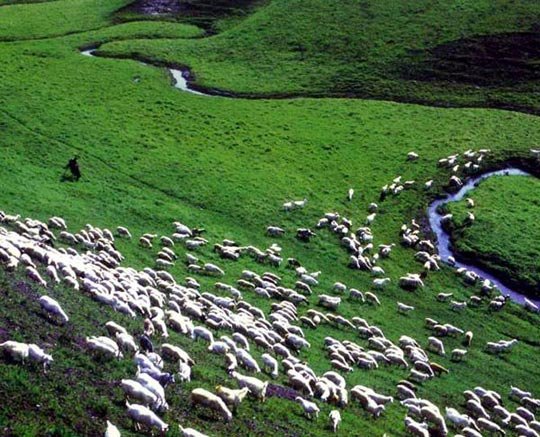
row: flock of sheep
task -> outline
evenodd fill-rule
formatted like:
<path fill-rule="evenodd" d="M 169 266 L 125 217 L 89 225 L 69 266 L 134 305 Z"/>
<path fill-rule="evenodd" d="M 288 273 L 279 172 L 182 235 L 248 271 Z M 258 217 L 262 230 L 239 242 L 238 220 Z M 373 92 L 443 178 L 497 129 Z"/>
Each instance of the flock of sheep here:
<path fill-rule="evenodd" d="M 257 263 L 275 268 L 285 264 L 296 272 L 297 280 L 288 286 L 280 276 L 270 271 L 260 274 L 245 269 L 234 284 L 215 281 L 215 292 L 202 291 L 198 280 L 190 276 L 180 282 L 167 271 L 183 255 L 189 272 L 220 278 L 226 276 L 223 268 L 215 264 L 201 262 L 195 251 L 210 242 L 201 236 L 204 231 L 175 221 L 172 235 L 145 234 L 139 238 L 140 247 L 147 249 L 160 244 L 154 267 L 139 271 L 121 265 L 125 257 L 114 247 L 115 238 L 133 238 L 128 228 L 118 227 L 115 233 L 89 225 L 76 233 L 70 233 L 63 218 L 53 217 L 46 223 L 0 213 L 0 264 L 7 272 L 23 272 L 43 293 L 38 302 L 45 314 L 63 325 L 71 321 L 59 302 L 46 294 L 60 284 L 141 322 L 142 336 L 136 338 L 122 326 L 110 320 L 103 328 L 109 334 L 86 337 L 87 350 L 106 359 L 131 359 L 137 366 L 137 373 L 118 382 L 126 396 L 126 415 L 133 420 L 135 429 L 148 428 L 164 432 L 170 427 L 159 415 L 168 410 L 167 392 L 172 384 L 191 380 L 193 366 L 199 366 L 186 350 L 167 341 L 170 329 L 193 340 L 205 342 L 209 353 L 220 356 L 228 378 L 213 391 L 198 387 L 189 394 L 191 404 L 211 410 L 224 421 L 234 420 L 234 414 L 248 396 L 262 403 L 268 395 L 269 381 L 282 376 L 293 394 L 291 398 L 309 419 L 318 418 L 321 402 L 334 406 L 328 417 L 329 427 L 336 433 L 341 423 L 341 410 L 353 401 L 374 418 L 379 417 L 397 399 L 408 411 L 403 424 L 409 433 L 416 436 L 449 435 L 448 426 L 465 437 L 504 432 L 509 426 L 522 436 L 540 436 L 540 423 L 535 418 L 540 402 L 532 393 L 512 387 L 510 395 L 522 405 L 512 413 L 502 405 L 502 394 L 478 387 L 465 391 L 465 413 L 448 405 L 443 413 L 434 403 L 417 395 L 417 386 L 450 371 L 433 360 L 433 356 L 446 356 L 444 337 L 462 337 L 463 347 L 450 351 L 451 360 L 457 362 L 464 359 L 472 343 L 473 333 L 447 323 L 427 318 L 424 324 L 433 334 L 425 345 L 404 334 L 396 342 L 388 338 L 381 328 L 360 317 L 345 318 L 337 312 L 344 298 L 376 306 L 381 305 L 379 294 L 391 281 L 379 263 L 390 256 L 395 243 L 374 246 L 371 226 L 378 213 L 378 204 L 370 203 L 364 224 L 354 230 L 352 221 L 335 212 L 325 213 L 314 227 L 319 231 L 327 230 L 335 234 L 350 257 L 349 268 L 367 272 L 373 276 L 371 291 L 361 291 L 336 281 L 328 294 L 316 292 L 321 272 L 310 272 L 295 258 L 283 259 L 281 246 L 274 243 L 264 250 L 254 246 L 240 246 L 230 239 L 214 245 L 213 250 L 224 260 L 234 261 L 245 255 Z M 416 250 L 415 259 L 423 265 L 419 273 L 408 273 L 397 280 L 400 287 L 410 291 L 423 287 L 425 278 L 440 267 L 434 244 L 422 236 L 418 225 L 414 220 L 400 230 L 400 244 Z M 384 394 L 362 385 L 348 387 L 343 374 L 359 371 L 378 371 L 382 366 L 396 366 L 407 370 L 409 376 L 397 384 L 395 394 Z M 53 363 L 54 350 L 47 353 L 37 345 L 5 340 L 0 346 L 5 358 L 24 363 L 28 361 L 42 364 L 45 372 Z M 480 293 L 465 301 L 455 301 L 452 293 L 438 293 L 436 300 L 456 311 L 480 305 L 492 291 L 493 285 L 467 271 L 458 271 L 468 284 L 480 283 Z M 464 152 L 465 163 L 454 154 L 438 162 L 451 170 L 450 187 L 463 184 L 457 174 L 461 165 L 467 174 L 479 171 L 481 163 L 488 150 Z M 324 344 L 312 345 L 306 338 L 304 329 L 317 329 L 332 325 L 356 334 L 358 342 L 325 337 Z M 323 347 L 331 370 L 319 375 L 297 355 L 312 347 Z M 382 188 L 380 200 L 414 186 L 416 181 L 403 181 L 399 176 Z M 484 351 L 493 354 L 508 353 L 519 341 L 505 339 L 485 344 Z M 272 301 L 269 314 L 244 299 L 246 292 Z M 491 310 L 502 310 L 506 301 L 503 296 L 487 297 Z M 309 228 L 299 228 L 295 236 L 304 242 L 318 235 Z M 306 206 L 305 199 L 282 204 L 286 213 Z M 266 229 L 267 236 L 280 238 L 287 231 L 273 225 Z M 405 314 L 415 310 L 413 306 L 397 301 L 396 311 Z M 111 437 L 121 435 L 116 427 L 109 421 L 104 435 Z M 183 436 L 202 436 L 196 429 L 180 427 Z M 317 307 L 310 307 L 312 294 L 317 294 Z M 253 353 L 254 347 L 263 351 L 258 361 Z M 530 301 L 525 308 L 537 312 L 538 308 Z M 420 157 L 412 151 L 406 158 L 413 161 Z M 174 372 L 165 372 L 164 362 L 173 368 Z M 353 200 L 354 190 L 349 189 L 347 199 Z M 179 245 L 188 251 L 181 255 L 178 250 Z M 433 187 L 429 180 L 424 189 Z"/>

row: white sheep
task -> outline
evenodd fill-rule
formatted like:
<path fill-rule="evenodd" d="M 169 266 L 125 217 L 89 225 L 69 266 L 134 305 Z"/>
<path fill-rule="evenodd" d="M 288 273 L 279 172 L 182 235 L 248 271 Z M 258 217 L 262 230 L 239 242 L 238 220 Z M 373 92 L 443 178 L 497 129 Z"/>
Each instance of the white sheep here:
<path fill-rule="evenodd" d="M 373 285 L 375 289 L 384 289 L 391 281 L 391 279 L 389 278 L 377 278 L 373 280 Z"/>
<path fill-rule="evenodd" d="M 451 353 L 451 360 L 454 361 L 462 361 L 463 357 L 467 354 L 467 350 L 461 349 L 453 349 Z"/>
<path fill-rule="evenodd" d="M 127 397 L 139 401 L 142 405 L 149 406 L 157 406 L 158 402 L 158 397 L 154 393 L 137 381 L 128 379 L 123 379 L 120 381 L 120 385 L 126 396 Z"/>
<path fill-rule="evenodd" d="M 118 236 L 123 237 L 130 239 L 132 238 L 132 236 L 130 232 L 126 227 L 119 226 L 116 228 L 116 232 Z"/>
<path fill-rule="evenodd" d="M 192 339 L 196 341 L 200 338 L 210 343 L 212 343 L 214 340 L 212 332 L 205 328 L 201 326 L 195 326 L 193 330 L 191 336 Z"/>
<path fill-rule="evenodd" d="M 27 344 L 14 341 L 7 341 L 0 344 L 0 349 L 4 354 L 8 355 L 11 359 L 18 360 L 24 363 L 25 359 L 27 359 L 29 355 L 29 345 Z"/>
<path fill-rule="evenodd" d="M 250 390 L 246 387 L 240 389 L 232 389 L 225 387 L 221 385 L 215 386 L 216 393 L 226 404 L 232 406 L 235 410 L 243 400 Z"/>
<path fill-rule="evenodd" d="M 43 364 L 44 373 L 53 361 L 52 355 L 44 353 L 46 352 L 38 346 L 34 344 L 28 344 L 28 356 L 30 360 L 39 364 Z"/>
<path fill-rule="evenodd" d="M 223 400 L 218 396 L 204 389 L 200 388 L 197 388 L 191 391 L 190 397 L 190 401 L 192 405 L 201 405 L 210 408 L 215 411 L 219 414 L 227 421 L 231 421 L 233 416 L 231 412 Z"/>
<path fill-rule="evenodd" d="M 370 292 L 365 292 L 365 296 L 366 302 L 376 305 L 380 306 L 381 304 L 381 303 L 377 296 L 374 294 Z"/>
<path fill-rule="evenodd" d="M 41 307 L 48 313 L 55 316 L 59 316 L 63 321 L 65 323 L 69 322 L 69 318 L 63 310 L 57 301 L 48 296 L 42 296 L 39 300 Z"/>
<path fill-rule="evenodd" d="M 179 427 L 182 437 L 208 437 L 207 435 L 200 432 L 192 428 L 185 428 L 180 425 L 179 426 Z"/>
<path fill-rule="evenodd" d="M 120 431 L 119 431 L 117 427 L 108 420 L 107 421 L 107 427 L 105 432 L 104 437 L 121 437 Z"/>
<path fill-rule="evenodd" d="M 47 285 L 46 281 L 44 280 L 36 269 L 35 267 L 29 266 L 25 268 L 26 276 L 43 287 L 46 287 Z"/>
<path fill-rule="evenodd" d="M 285 231 L 285 230 L 279 227 L 275 226 L 268 226 L 266 229 L 266 233 L 270 236 L 276 237 L 284 235 Z"/>
<path fill-rule="evenodd" d="M 307 400 L 299 396 L 298 395 L 295 399 L 296 402 L 300 403 L 303 409 L 305 415 L 310 419 L 317 418 L 319 414 L 320 410 L 318 406 L 313 402 Z"/>
<path fill-rule="evenodd" d="M 332 410 L 329 414 L 329 418 L 332 429 L 333 432 L 336 433 L 339 426 L 341 422 L 341 416 L 339 411 L 337 410 Z"/>
<path fill-rule="evenodd" d="M 128 416 L 135 422 L 135 427 L 138 432 L 141 424 L 148 426 L 150 428 L 154 427 L 159 429 L 163 433 L 167 431 L 169 427 L 166 423 L 161 420 L 157 415 L 148 408 L 142 405 L 136 404 L 131 404 L 128 402 L 126 402 Z"/>
<path fill-rule="evenodd" d="M 241 388 L 247 387 L 252 395 L 264 402 L 268 385 L 268 382 L 264 382 L 257 378 L 243 375 L 235 371 L 231 371 L 231 376 L 236 379 Z"/>
<path fill-rule="evenodd" d="M 430 336 L 429 338 L 428 336 L 428 347 L 431 351 L 432 350 L 440 355 L 445 355 L 444 345 L 442 341 L 434 337 Z"/>
<path fill-rule="evenodd" d="M 412 161 L 416 161 L 419 157 L 419 156 L 416 152 L 412 152 L 412 151 L 407 154 L 407 160 Z"/>
<path fill-rule="evenodd" d="M 407 305 L 400 302 L 397 302 L 398 310 L 398 312 L 405 314 L 415 309 L 415 307 L 413 306 Z"/>
<path fill-rule="evenodd" d="M 262 361 L 263 365 L 263 369 L 267 372 L 273 377 L 271 378 L 277 378 L 278 374 L 278 363 L 276 359 L 269 354 L 264 352 L 261 356 Z"/>

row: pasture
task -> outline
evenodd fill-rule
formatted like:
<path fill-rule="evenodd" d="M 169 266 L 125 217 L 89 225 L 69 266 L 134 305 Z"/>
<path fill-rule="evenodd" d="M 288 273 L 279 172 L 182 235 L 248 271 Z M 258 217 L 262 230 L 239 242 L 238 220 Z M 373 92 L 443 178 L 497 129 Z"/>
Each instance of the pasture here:
<path fill-rule="evenodd" d="M 435 82 L 410 81 L 396 76 L 396 62 L 410 62 L 404 54 L 482 33 L 530 31 L 538 5 L 534 2 L 461 2 L 450 9 L 444 0 L 429 8 L 419 0 L 397 9 L 394 2 L 285 2 L 277 0 L 258 4 L 249 14 L 228 16 L 212 24 L 219 33 L 210 37 L 190 19 L 147 20 L 126 11 L 127 0 L 61 0 L 0 6 L 0 156 L 2 163 L 0 210 L 46 222 L 50 216 L 62 216 L 73 234 L 90 225 L 101 228 L 128 227 L 134 239 L 115 238 L 114 247 L 126 257 L 120 265 L 141 271 L 145 267 L 156 268 L 157 240 L 150 250 L 137 243 L 143 233 L 172 236 L 175 220 L 204 230 L 208 245 L 190 252 L 180 240 L 173 248 L 179 258 L 168 270 L 181 285 L 189 275 L 199 280 L 202 291 L 228 297 L 214 286 L 217 280 L 234 286 L 244 270 L 278 274 L 284 287 L 293 287 L 298 278 L 285 259 L 294 257 L 310 272 L 321 271 L 319 284 L 298 311 L 299 317 L 311 309 L 333 314 L 317 305 L 319 294 L 331 294 L 334 282 L 379 295 L 380 307 L 349 299 L 347 291 L 336 313 L 344 318 L 363 317 L 396 345 L 401 335 L 413 336 L 424 349 L 432 332 L 425 327 L 426 316 L 474 332 L 474 339 L 463 362 L 450 361 L 450 350 L 462 347 L 462 337 L 443 337 L 448 354 L 428 356 L 451 372 L 418 384 L 417 395 L 438 405 L 464 409 L 463 391 L 479 386 L 500 392 L 507 408 L 514 411 L 518 404 L 507 396 L 512 384 L 540 396 L 540 375 L 537 364 L 540 316 L 510 302 L 496 313 L 488 308 L 489 297 L 460 313 L 435 297 L 449 291 L 457 301 L 467 301 L 480 287 L 467 285 L 449 265 L 427 273 L 424 287 L 410 293 L 398 286 L 400 276 L 424 270 L 415 259 L 416 250 L 401 245 L 400 226 L 418 221 L 423 239 L 431 236 L 425 226 L 425 207 L 444 190 L 452 173 L 436 163 L 451 153 L 488 148 L 482 172 L 511 159 L 531 160 L 530 149 L 540 142 L 540 125 L 536 116 L 535 78 L 518 84 L 477 87 L 443 78 Z M 9 340 L 39 344 L 55 358 L 49 371 L 0 358 L 0 428 L 8 435 L 102 435 L 109 419 L 126 435 L 137 435 L 127 413 L 119 380 L 134 377 L 137 370 L 129 353 L 121 360 L 92 357 L 85 341 L 86 336 L 108 335 L 103 325 L 112 319 L 136 336 L 143 332 L 143 315 L 132 318 L 90 298 L 89 294 L 48 280 L 46 288 L 29 281 L 21 267 L 12 272 L 0 267 L 0 343 Z M 207 352 L 207 346 L 169 328 L 169 338 L 151 337 L 156 347 L 165 342 L 181 346 L 195 361 L 191 382 L 173 384 L 165 389 L 169 410 L 159 416 L 171 426 L 168 435 L 179 435 L 178 425 L 193 427 L 209 435 L 329 435 L 328 414 L 335 406 L 316 400 L 322 412 L 316 421 L 304 418 L 300 405 L 283 396 L 270 396 L 264 404 L 248 396 L 228 424 L 204 408 L 191 408 L 188 394 L 198 386 L 213 391 L 217 384 L 238 388 L 226 373 L 223 357 Z M 534 266 L 536 180 L 525 183 L 516 181 L 489 181 L 472 195 L 477 199 L 478 221 L 457 244 L 459 249 L 471 246 L 478 253 L 500 250 L 505 262 Z M 389 257 L 376 262 L 392 281 L 383 291 L 374 289 L 371 272 L 347 268 L 351 256 L 334 233 L 314 226 L 325 213 L 336 211 L 353 222 L 351 232 L 365 225 L 370 202 L 379 203 L 371 228 L 374 248 L 365 254 L 372 259 L 380 244 L 395 244 Z M 353 399 L 341 411 L 343 435 L 406 435 L 403 419 L 407 410 L 396 399 L 376 420 Z M 355 330 L 326 322 L 314 329 L 302 327 L 310 347 L 297 355 L 319 376 L 332 368 L 323 344 L 326 336 L 352 341 L 369 350 L 369 343 Z M 296 95 L 291 99 L 252 99 L 198 96 L 175 89 L 167 69 L 139 63 L 139 59 L 169 66 L 190 66 L 198 85 L 261 97 Z M 408 377 L 411 370 L 381 364 L 378 369 L 343 372 L 349 389 L 358 383 L 395 397 L 397 382 Z M 285 261 L 278 267 L 259 263 L 245 253 L 236 261 L 222 259 L 211 247 L 225 239 L 264 250 L 277 243 Z M 45 316 L 36 299 L 45 294 L 58 300 L 71 319 L 60 327 Z M 194 273 L 186 268 L 186 252 L 223 268 L 225 275 L 219 278 Z M 280 302 L 242 289 L 243 299 L 270 316 L 272 303 Z M 485 353 L 486 341 L 519 339 L 513 351 L 498 355 Z M 65 163 L 78 154 L 83 178 L 76 183 L 62 179 Z M 412 187 L 380 200 L 381 187 L 399 177 Z M 288 393 L 288 379 L 282 367 L 278 378 L 256 374 Z M 318 234 L 307 243 L 295 239 L 299 227 L 309 227 Z M 306 207 L 286 212 L 282 203 L 307 198 Z M 276 239 L 264 233 L 268 225 L 282 226 L 286 234 Z M 382 100 L 429 102 L 439 106 L 475 106 L 479 108 L 443 108 Z M 80 49 L 98 46 L 101 57 L 82 57 Z M 527 242 L 519 248 L 503 244 L 503 235 Z M 416 307 L 408 314 L 397 313 L 396 301 Z M 167 361 L 164 369 L 175 374 L 178 365 Z M 252 344 L 253 357 L 260 362 L 262 352 Z M 21 230 L 7 221 L 0 225 L 10 231 Z M 522 113 L 488 108 L 517 107 Z M 406 160 L 411 150 L 419 154 L 417 161 Z M 219 329 L 213 336 L 232 335 L 227 329 Z M 90 249 L 80 244 L 73 246 L 81 254 Z M 435 181 L 429 191 L 423 187 L 427 180 Z M 346 199 L 349 188 L 354 188 L 353 200 Z M 507 210 L 510 196 L 517 208 Z M 514 223 L 525 224 L 518 234 Z M 465 210 L 455 205 L 457 217 Z"/>

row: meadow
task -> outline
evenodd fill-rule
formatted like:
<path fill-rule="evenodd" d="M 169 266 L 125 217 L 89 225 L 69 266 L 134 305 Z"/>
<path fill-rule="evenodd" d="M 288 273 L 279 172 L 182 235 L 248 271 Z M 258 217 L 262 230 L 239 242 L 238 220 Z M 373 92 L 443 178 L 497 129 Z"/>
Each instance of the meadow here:
<path fill-rule="evenodd" d="M 397 9 L 389 2 L 342 2 L 296 1 L 291 8 L 278 0 L 266 3 L 245 17 L 235 16 L 213 26 L 224 31 L 206 39 L 202 28 L 170 19 L 118 23 L 125 0 L 62 0 L 0 7 L 0 157 L 2 164 L 0 210 L 42 220 L 56 214 L 64 217 L 73 233 L 87 223 L 102 227 L 127 226 L 136 238 L 146 232 L 169 235 L 174 220 L 205 228 L 211 244 L 226 238 L 264 248 L 277 241 L 285 255 L 297 257 L 310 271 L 322 270 L 321 283 L 314 294 L 325 293 L 338 280 L 361 290 L 371 289 L 371 275 L 346 268 L 349 257 L 335 236 L 321 229 L 309 244 L 294 239 L 296 227 L 312 227 L 325 212 L 335 210 L 363 226 L 369 202 L 379 201 L 380 188 L 397 176 L 417 181 L 413 188 L 382 202 L 373 226 L 374 244 L 398 243 L 401 224 L 423 218 L 427 205 L 446 185 L 451 172 L 436 166 L 439 158 L 470 149 L 490 148 L 486 168 L 513 158 L 528 159 L 529 149 L 540 142 L 540 125 L 536 116 L 526 113 L 484 108 L 444 108 L 377 100 L 331 97 L 346 94 L 429 102 L 440 105 L 495 106 L 516 105 L 535 112 L 534 83 L 486 89 L 450 83 L 414 85 L 411 90 L 383 73 L 410 48 L 424 49 L 464 35 L 530 29 L 537 6 L 536 2 L 496 2 L 493 14 L 486 14 L 487 2 L 461 2 L 449 11 L 446 2 L 410 2 Z M 4 306 L 0 314 L 0 341 L 11 339 L 49 344 L 55 361 L 49 373 L 0 360 L 0 425 L 6 435 L 100 435 L 108 418 L 120 427 L 123 435 L 134 435 L 117 382 L 136 371 L 130 360 L 96 362 L 85 351 L 82 338 L 105 333 L 103 323 L 112 319 L 139 334 L 142 324 L 59 285 L 47 290 L 74 317 L 65 328 L 46 322 L 35 300 L 44 290 L 0 269 L 0 292 Z M 427 316 L 474 331 L 474 342 L 464 363 L 452 363 L 448 357 L 435 357 L 450 373 L 419 386 L 418 393 L 441 406 L 463 404 L 462 391 L 480 385 L 507 394 L 510 383 L 540 393 L 540 375 L 537 364 L 540 317 L 510 303 L 501 313 L 491 313 L 485 305 L 459 314 L 434 299 L 437 293 L 451 290 L 459 301 L 479 290 L 468 288 L 449 266 L 429 274 L 424 289 L 411 294 L 397 287 L 399 275 L 421 271 L 412 250 L 396 245 L 390 258 L 380 262 L 393 283 L 380 295 L 380 308 L 345 300 L 338 312 L 345 317 L 360 316 L 381 327 L 393 342 L 406 333 L 425 345 L 430 332 L 423 327 Z M 191 410 L 187 398 L 191 389 L 201 386 L 210 389 L 227 378 L 220 359 L 180 334 L 172 333 L 168 341 L 185 347 L 197 362 L 192 383 L 174 385 L 167 394 L 171 409 L 163 418 L 172 425 L 170 435 L 178 435 L 177 423 L 194 427 L 211 435 L 326 435 L 329 406 L 321 403 L 321 417 L 312 423 L 302 416 L 300 406 L 275 396 L 262 405 L 248 398 L 229 425 L 213 418 L 202 410 Z M 404 408 L 395 403 L 376 421 L 354 403 L 342 411 L 342 435 L 404 435 Z M 190 65 L 199 85 L 242 93 L 319 96 L 289 99 L 250 99 L 196 96 L 173 88 L 167 69 L 140 64 L 137 58 L 175 65 Z M 368 344 L 352 331 L 327 326 L 305 331 L 312 348 L 300 354 L 318 373 L 331 369 L 321 345 L 325 335 Z M 236 262 L 220 260 L 208 247 L 199 256 L 225 268 L 224 282 L 233 283 L 245 269 L 278 273 L 289 286 L 296 280 L 292 270 L 259 265 L 245 257 Z M 407 377 L 408 371 L 391 367 L 368 372 L 357 369 L 347 376 L 348 385 L 363 384 L 393 395 L 397 381 Z M 135 241 L 117 241 L 128 267 L 153 266 L 156 250 L 142 249 Z M 495 356 L 482 352 L 485 342 L 512 337 L 521 341 L 511 354 Z M 77 183 L 62 181 L 65 163 L 78 154 L 83 178 Z M 285 200 L 308 198 L 306 208 L 286 214 L 281 206 Z M 486 207 L 503 210 L 508 206 L 503 197 L 486 194 Z M 267 225 L 283 226 L 287 235 L 276 241 L 264 234 Z M 246 291 L 244 299 L 268 311 L 271 303 Z M 180 282 L 189 274 L 181 259 L 170 271 Z M 438 34 L 424 34 L 433 21 L 453 23 Z M 410 315 L 396 314 L 396 299 L 416 307 Z M 79 49 L 96 46 L 106 57 L 82 57 Z M 516 193 L 531 209 L 531 186 Z M 212 290 L 214 279 L 198 276 L 204 290 Z M 460 346 L 460 339 L 445 339 L 448 350 Z M 418 162 L 406 161 L 408 151 L 419 153 Z M 422 183 L 434 178 L 433 190 L 425 191 Z M 352 202 L 345 200 L 349 187 L 356 189 Z M 181 257 L 186 250 L 179 245 L 175 249 Z M 479 221 L 483 206 L 479 195 Z M 282 375 L 274 383 L 286 383 Z"/>
<path fill-rule="evenodd" d="M 539 184 L 536 178 L 524 176 L 515 177 L 498 177 L 481 184 L 470 196 L 475 203 L 474 209 L 468 209 L 464 201 L 449 205 L 449 211 L 455 215 L 455 228 L 452 232 L 457 253 L 467 259 L 471 259 L 497 274 L 511 284 L 514 289 L 526 291 L 537 295 L 540 289 L 540 254 L 535 244 L 540 236 L 537 226 L 537 218 L 540 213 L 537 195 Z M 471 225 L 466 224 L 466 211 L 473 211 L 476 221 Z M 495 206 L 506 205 L 505 209 Z"/>

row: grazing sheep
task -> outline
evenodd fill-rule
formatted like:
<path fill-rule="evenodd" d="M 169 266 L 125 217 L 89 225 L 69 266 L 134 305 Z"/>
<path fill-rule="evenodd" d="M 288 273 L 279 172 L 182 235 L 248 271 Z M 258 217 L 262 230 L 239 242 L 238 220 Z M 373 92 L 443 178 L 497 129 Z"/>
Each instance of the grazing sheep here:
<path fill-rule="evenodd" d="M 31 361 L 39 364 L 43 364 L 43 369 L 45 373 L 47 369 L 53 361 L 53 359 L 51 355 L 45 353 L 43 349 L 38 346 L 34 344 L 28 344 L 28 356 Z"/>
<path fill-rule="evenodd" d="M 341 422 L 341 416 L 339 411 L 337 410 L 332 410 L 329 414 L 329 418 L 332 429 L 333 432 L 336 433 L 339 426 Z"/>
<path fill-rule="evenodd" d="M 225 387 L 221 385 L 215 386 L 216 393 L 226 404 L 232 406 L 235 410 L 243 400 L 250 390 L 246 387 L 240 389 L 232 389 Z"/>
<path fill-rule="evenodd" d="M 119 431 L 117 427 L 108 420 L 107 421 L 107 427 L 105 432 L 104 437 L 121 437 L 120 431 Z"/>
<path fill-rule="evenodd" d="M 158 402 L 158 397 L 154 393 L 137 381 L 128 379 L 121 379 L 120 385 L 126 396 L 132 399 L 139 401 L 142 405 L 147 406 L 157 406 Z"/>
<path fill-rule="evenodd" d="M 179 427 L 182 437 L 208 437 L 207 435 L 200 432 L 192 428 L 183 428 L 180 424 Z"/>
<path fill-rule="evenodd" d="M 206 390 L 201 388 L 193 389 L 190 395 L 190 401 L 192 405 L 201 405 L 209 408 L 215 411 L 223 417 L 227 422 L 231 421 L 233 417 L 231 412 L 228 408 L 223 400 L 218 396 Z"/>
<path fill-rule="evenodd" d="M 440 355 L 445 355 L 444 344 L 438 339 L 432 336 L 428 337 L 428 349 L 429 349 L 435 352 Z"/>
<path fill-rule="evenodd" d="M 69 319 L 67 315 L 63 310 L 57 301 L 48 296 L 42 296 L 39 300 L 41 307 L 49 314 L 60 317 L 64 323 L 68 323 Z"/>
<path fill-rule="evenodd" d="M 124 237 L 130 239 L 132 238 L 132 236 L 130 232 L 127 228 L 120 226 L 119 225 L 116 229 L 116 232 L 119 237 Z"/>
<path fill-rule="evenodd" d="M 231 371 L 231 376 L 236 379 L 241 388 L 247 387 L 252 395 L 264 402 L 268 385 L 268 382 L 263 382 L 257 378 L 243 375 L 235 371 Z"/>
<path fill-rule="evenodd" d="M 265 353 L 261 355 L 262 362 L 263 364 L 263 368 L 266 372 L 270 371 L 269 372 L 272 377 L 273 378 L 277 378 L 278 374 L 278 363 L 276 359 L 267 353 Z"/>
<path fill-rule="evenodd" d="M 397 302 L 398 310 L 398 312 L 405 314 L 415 309 L 415 307 L 401 303 L 402 302 Z"/>
<path fill-rule="evenodd" d="M 24 363 L 25 359 L 27 359 L 29 355 L 29 345 L 27 344 L 14 341 L 7 341 L 0 344 L 0 349 L 3 353 L 7 355 L 12 359 L 20 361 Z"/>
<path fill-rule="evenodd" d="M 148 408 L 142 405 L 136 404 L 131 404 L 126 401 L 127 411 L 128 416 L 135 422 L 135 427 L 138 432 L 141 424 L 148 426 L 150 428 L 157 428 L 163 433 L 167 431 L 169 426 L 164 422 L 154 413 Z"/>
<path fill-rule="evenodd" d="M 381 303 L 377 296 L 374 294 L 370 292 L 365 292 L 365 298 L 366 302 L 379 306 L 381 305 Z"/>
<path fill-rule="evenodd" d="M 317 418 L 319 414 L 320 410 L 318 406 L 313 402 L 306 400 L 303 398 L 299 396 L 295 397 L 295 401 L 300 403 L 303 409 L 305 415 L 310 419 Z"/>
<path fill-rule="evenodd" d="M 467 354 L 467 351 L 463 349 L 453 349 L 451 353 L 451 360 L 454 361 L 462 361 L 463 357 Z"/>
<path fill-rule="evenodd" d="M 450 306 L 452 310 L 457 311 L 463 311 L 467 306 L 467 302 L 463 301 L 464 302 L 460 302 L 453 300 L 449 303 L 451 304 Z"/>
<path fill-rule="evenodd" d="M 46 287 L 47 285 L 46 281 L 44 280 L 36 269 L 35 267 L 29 266 L 25 268 L 26 276 L 43 287 Z"/>
<path fill-rule="evenodd" d="M 423 422 L 418 422 L 406 415 L 405 420 L 405 426 L 408 432 L 412 435 L 418 437 L 429 437 L 430 435 L 427 424 Z"/>
<path fill-rule="evenodd" d="M 268 226 L 266 229 L 267 236 L 268 235 L 274 237 L 276 237 L 284 235 L 285 231 L 285 230 L 279 227 L 275 226 Z"/>

